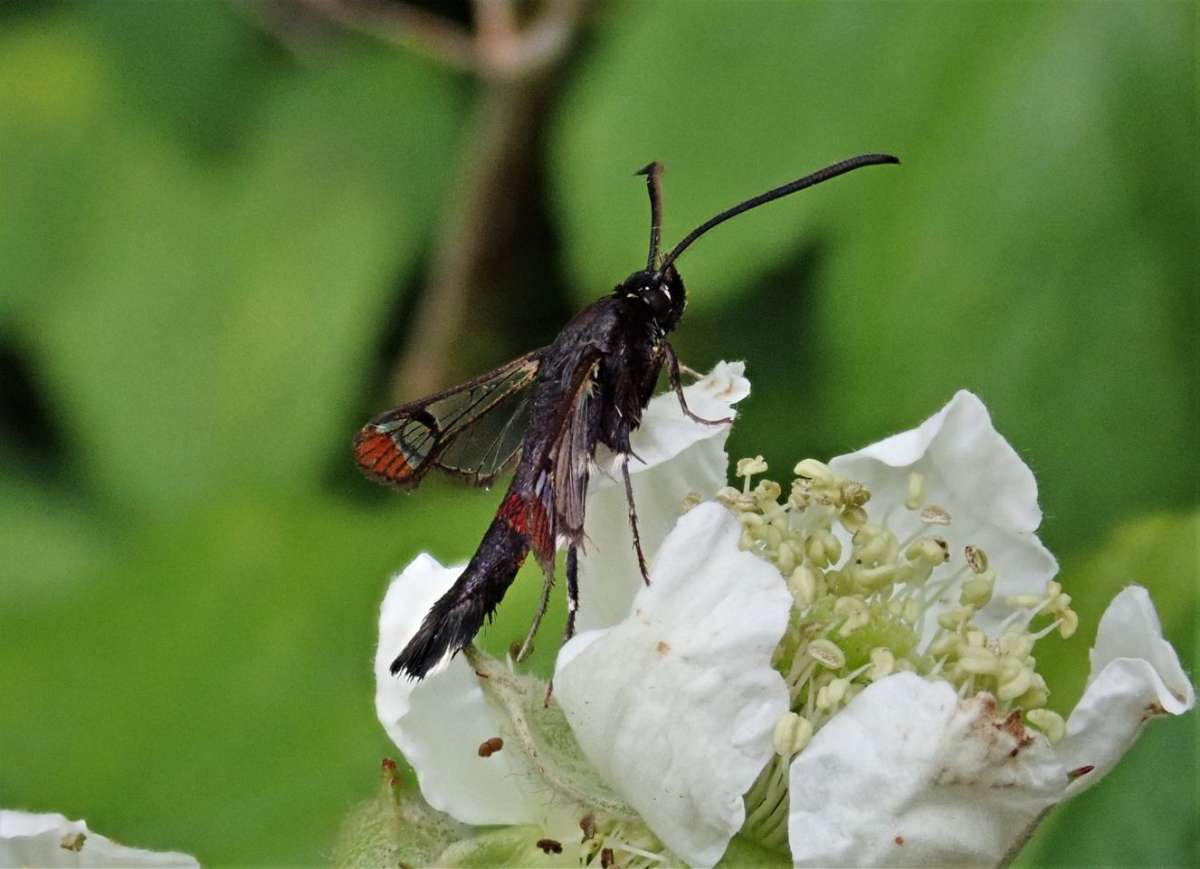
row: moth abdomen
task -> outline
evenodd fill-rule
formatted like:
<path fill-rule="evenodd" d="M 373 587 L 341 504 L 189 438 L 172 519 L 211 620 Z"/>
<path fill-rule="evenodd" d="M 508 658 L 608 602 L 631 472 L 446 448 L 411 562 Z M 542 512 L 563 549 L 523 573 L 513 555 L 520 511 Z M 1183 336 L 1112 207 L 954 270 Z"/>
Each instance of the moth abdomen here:
<path fill-rule="evenodd" d="M 417 632 L 391 664 L 390 670 L 393 675 L 402 673 L 413 679 L 422 679 L 446 657 L 457 653 L 471 642 L 504 596 L 528 554 L 529 548 L 526 538 L 501 518 L 497 518 L 490 525 L 475 554 L 454 584 L 430 609 Z"/>

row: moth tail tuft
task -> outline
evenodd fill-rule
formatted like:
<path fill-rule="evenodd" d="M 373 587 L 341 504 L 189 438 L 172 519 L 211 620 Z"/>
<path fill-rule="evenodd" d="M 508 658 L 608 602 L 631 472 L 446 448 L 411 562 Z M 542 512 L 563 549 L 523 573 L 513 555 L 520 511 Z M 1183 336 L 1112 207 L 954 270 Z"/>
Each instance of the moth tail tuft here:
<path fill-rule="evenodd" d="M 459 596 L 456 586 L 436 602 L 426 616 L 417 632 L 389 667 L 392 675 L 403 675 L 412 680 L 421 680 L 444 660 L 455 655 L 470 643 L 481 628 L 486 615 L 483 601 L 477 598 Z"/>
<path fill-rule="evenodd" d="M 420 680 L 470 643 L 499 604 L 515 577 L 528 552 L 528 545 L 523 535 L 508 524 L 508 518 L 502 514 L 494 520 L 475 555 L 455 583 L 430 609 L 416 633 L 389 667 L 393 675 L 403 674 L 413 680 Z"/>

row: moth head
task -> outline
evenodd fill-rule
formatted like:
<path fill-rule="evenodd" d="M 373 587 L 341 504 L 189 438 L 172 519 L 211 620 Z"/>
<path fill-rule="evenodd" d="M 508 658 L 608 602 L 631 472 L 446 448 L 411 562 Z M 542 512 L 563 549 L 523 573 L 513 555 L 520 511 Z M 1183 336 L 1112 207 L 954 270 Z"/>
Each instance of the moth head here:
<path fill-rule="evenodd" d="M 672 331 L 678 323 L 686 306 L 686 291 L 677 270 L 671 265 L 662 270 L 645 270 L 634 273 L 616 289 L 615 295 L 641 307 L 663 332 Z"/>
<path fill-rule="evenodd" d="M 695 241 L 715 227 L 736 216 L 803 189 L 866 166 L 899 163 L 898 158 L 887 154 L 863 154 L 831 165 L 739 203 L 717 214 L 694 229 L 664 255 L 661 250 L 662 202 L 661 178 L 664 170 L 662 163 L 652 162 L 637 173 L 646 177 L 651 209 L 650 235 L 646 269 L 632 275 L 616 289 L 616 294 L 632 301 L 640 301 L 648 307 L 652 319 L 663 332 L 671 331 L 678 324 L 686 304 L 685 289 L 673 264 Z"/>

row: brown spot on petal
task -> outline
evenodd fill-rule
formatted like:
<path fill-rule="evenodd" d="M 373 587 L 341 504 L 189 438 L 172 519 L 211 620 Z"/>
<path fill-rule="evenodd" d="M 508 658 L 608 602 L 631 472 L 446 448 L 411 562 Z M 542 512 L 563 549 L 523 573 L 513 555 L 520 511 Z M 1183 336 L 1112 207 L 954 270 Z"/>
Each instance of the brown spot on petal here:
<path fill-rule="evenodd" d="M 602 869 L 608 869 L 613 866 L 615 862 L 613 848 L 603 848 L 600 855 Z"/>
<path fill-rule="evenodd" d="M 1006 733 L 1015 740 L 1016 744 L 1009 753 L 1009 757 L 1015 757 L 1033 742 L 1033 738 L 1025 728 L 1022 718 L 1022 712 L 1018 709 L 1011 712 L 1002 723 L 995 724 L 996 728 Z"/>
<path fill-rule="evenodd" d="M 665 655 L 669 653 L 671 649 L 671 646 L 667 642 L 663 641 L 659 641 L 656 646 L 656 649 L 660 655 Z"/>
<path fill-rule="evenodd" d="M 1073 781 L 1091 772 L 1095 769 L 1095 765 L 1088 764 L 1069 771 L 1067 774 L 1069 781 Z"/>
<path fill-rule="evenodd" d="M 500 751 L 503 747 L 503 739 L 499 737 L 492 737 L 481 743 L 478 749 L 478 755 L 482 758 L 487 758 Z"/>
<path fill-rule="evenodd" d="M 1146 705 L 1141 716 L 1140 721 L 1144 722 L 1153 718 L 1162 716 L 1167 714 L 1165 709 L 1159 704 L 1155 702 Z"/>
<path fill-rule="evenodd" d="M 959 714 L 967 716 L 968 731 L 963 735 L 971 750 L 964 752 L 951 752 L 950 764 L 938 770 L 934 779 L 940 785 L 982 785 L 992 789 L 1000 789 L 1020 787 L 1021 778 L 1017 771 L 1021 762 L 1015 759 L 1026 749 L 1037 750 L 1038 743 L 1035 737 L 1023 724 L 1021 711 L 997 714 L 997 701 L 988 693 L 981 693 L 959 704 Z"/>
<path fill-rule="evenodd" d="M 545 838 L 537 841 L 536 846 L 547 854 L 558 854 L 562 853 L 563 848 L 561 843 L 556 840 Z"/>
<path fill-rule="evenodd" d="M 595 823 L 594 816 L 589 813 L 582 818 L 579 823 L 580 828 L 583 834 L 583 841 L 586 842 L 594 836 L 595 832 Z"/>
<path fill-rule="evenodd" d="M 894 841 L 897 846 L 903 846 L 905 843 L 904 836 L 900 835 L 895 836 Z"/>
<path fill-rule="evenodd" d="M 86 834 L 78 831 L 65 834 L 59 843 L 62 849 L 78 853 L 81 851 L 86 840 Z"/>

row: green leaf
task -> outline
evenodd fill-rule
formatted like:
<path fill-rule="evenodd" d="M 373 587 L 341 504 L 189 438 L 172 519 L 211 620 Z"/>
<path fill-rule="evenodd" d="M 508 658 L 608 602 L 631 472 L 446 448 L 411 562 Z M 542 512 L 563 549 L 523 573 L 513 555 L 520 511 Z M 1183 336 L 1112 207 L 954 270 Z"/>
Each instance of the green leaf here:
<path fill-rule="evenodd" d="M 464 555 L 495 504 L 434 487 L 417 499 L 400 498 L 368 510 L 326 500 L 239 498 L 172 513 L 148 525 L 125 525 L 102 553 L 68 581 L 3 597 L 0 622 L 0 743 L 5 747 L 0 784 L 6 803 L 79 815 L 120 840 L 196 854 L 204 864 L 292 864 L 324 861 L 346 809 L 365 796 L 363 769 L 395 751 L 375 718 L 371 664 L 377 640 L 378 607 L 389 577 L 423 548 L 451 561 Z"/>
<path fill-rule="evenodd" d="M 357 385 L 395 297 L 393 283 L 413 266 L 437 209 L 457 128 L 456 94 L 447 78 L 402 55 L 359 47 L 311 71 L 296 70 L 280 82 L 235 155 L 225 164 L 210 164 L 172 140 L 154 136 L 124 114 L 121 79 L 106 71 L 101 51 L 90 53 L 89 125 L 68 134 L 72 147 L 50 146 L 56 160 L 48 164 L 37 155 L 42 139 L 53 140 L 79 116 L 64 110 L 18 141 L 17 156 L 43 174 L 71 179 L 49 192 L 60 197 L 39 211 L 53 240 L 75 232 L 80 251 L 65 268 L 33 268 L 27 276 L 24 303 L 16 303 L 11 325 L 33 348 L 85 472 L 101 490 L 131 505 L 160 507 L 238 486 L 298 490 L 316 485 L 331 454 L 347 441 L 355 423 Z M 62 55 L 90 40 L 64 29 Z M 29 66 L 19 50 L 14 65 Z"/>
<path fill-rule="evenodd" d="M 242 126 L 259 107 L 258 100 L 271 74 L 285 68 L 290 59 L 278 45 L 265 38 L 262 31 L 247 25 L 257 19 L 253 10 L 241 12 L 231 4 L 191 2 L 144 3 L 107 3 L 85 4 L 79 11 L 111 66 L 115 84 L 124 96 L 124 106 L 135 110 L 139 116 L 198 153 L 233 146 Z"/>
<path fill-rule="evenodd" d="M 0 608 L 15 608 L 19 598 L 40 597 L 54 594 L 71 587 L 94 568 L 95 563 L 111 556 L 112 542 L 106 535 L 111 531 L 97 517 L 86 512 L 72 499 L 32 480 L 20 480 L 6 468 L 6 478 L 0 481 L 0 563 Z"/>
<path fill-rule="evenodd" d="M 892 151 L 917 168 L 871 168 L 721 226 L 680 261 L 695 308 L 704 309 L 747 290 L 752 279 L 782 264 L 802 238 L 832 230 L 880 249 L 878 234 L 897 218 L 887 212 L 886 201 L 908 177 L 935 171 L 922 160 L 920 144 L 935 137 L 927 122 L 951 123 L 950 106 L 923 90 L 949 66 L 969 77 L 986 66 L 1023 27 L 1019 16 L 980 7 L 968 9 L 874 3 L 870 17 L 857 6 L 838 4 L 749 4 L 706 3 L 703 14 L 681 15 L 670 4 L 635 4 L 621 17 L 613 16 L 568 96 L 557 129 L 553 159 L 561 217 L 567 228 L 567 254 L 580 299 L 590 298 L 637 268 L 644 255 L 648 211 L 643 183 L 631 173 L 654 158 L 667 164 L 664 242 L 669 246 L 711 214 L 771 187 L 861 151 Z M 971 43 L 986 32 L 989 48 L 981 51 Z M 905 75 L 878 72 L 900 65 Z"/>
<path fill-rule="evenodd" d="M 699 242 L 679 263 L 692 301 L 678 343 L 693 367 L 718 357 L 745 358 L 756 389 L 735 435 L 734 447 L 786 466 L 804 455 L 832 456 L 921 421 L 964 386 L 986 399 L 1000 428 L 1025 454 L 1042 482 L 1049 543 L 1057 549 L 1086 548 L 1130 512 L 1194 504 L 1198 483 L 1192 445 L 1200 420 L 1194 346 L 1197 320 L 1197 173 L 1171 171 L 1196 140 L 1192 65 L 1195 19 L 1181 4 L 705 4 L 686 16 L 669 4 L 644 4 L 608 18 L 566 98 L 555 132 L 552 168 L 568 263 L 579 299 L 595 298 L 640 265 L 648 212 L 642 180 L 628 174 L 655 157 L 667 163 L 665 237 L 669 244 L 709 215 L 751 194 L 858 151 L 886 150 L 902 157 L 902 167 L 872 167 L 738 218 Z"/>
<path fill-rule="evenodd" d="M 1088 671 L 1087 653 L 1104 610 L 1121 589 L 1133 583 L 1148 588 L 1163 625 L 1164 635 L 1178 651 L 1186 670 L 1196 665 L 1196 614 L 1200 605 L 1200 513 L 1186 514 L 1163 514 L 1144 517 L 1117 527 L 1103 547 L 1092 556 L 1064 563 L 1060 580 L 1072 599 L 1072 606 L 1081 618 L 1077 637 L 1065 642 L 1052 637 L 1038 644 L 1038 668 L 1054 691 L 1050 705 L 1066 716 L 1083 693 Z"/>

